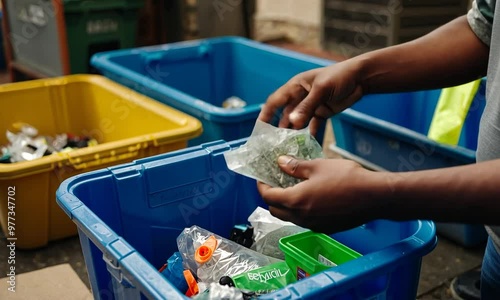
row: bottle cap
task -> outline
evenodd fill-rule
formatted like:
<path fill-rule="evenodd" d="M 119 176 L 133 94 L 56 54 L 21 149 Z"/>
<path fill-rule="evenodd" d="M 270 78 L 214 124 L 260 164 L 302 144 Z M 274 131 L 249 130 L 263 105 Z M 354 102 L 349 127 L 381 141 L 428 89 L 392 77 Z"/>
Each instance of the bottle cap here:
<path fill-rule="evenodd" d="M 215 250 L 217 246 L 217 239 L 212 234 L 204 243 L 204 244 L 197 248 L 195 252 L 195 261 L 201 264 L 205 263 L 206 262 L 211 259 L 212 255 Z"/>

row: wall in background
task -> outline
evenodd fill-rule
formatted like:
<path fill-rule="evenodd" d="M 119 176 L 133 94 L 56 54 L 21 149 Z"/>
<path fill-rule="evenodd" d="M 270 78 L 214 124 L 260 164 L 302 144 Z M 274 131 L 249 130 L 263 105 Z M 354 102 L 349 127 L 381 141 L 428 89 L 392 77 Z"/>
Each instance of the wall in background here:
<path fill-rule="evenodd" d="M 264 41 L 276 39 L 285 38 L 295 43 L 307 46 L 313 48 L 321 48 L 321 32 L 323 9 L 323 0 L 256 0 L 256 10 L 253 27 L 254 32 L 253 37 L 257 40 Z M 473 0 L 468 0 L 470 9 Z"/>
<path fill-rule="evenodd" d="M 256 11 L 254 18 L 254 38 L 262 41 L 281 38 L 289 39 L 293 42 L 315 48 L 320 48 L 320 30 L 322 14 L 322 0 L 257 0 Z"/>
<path fill-rule="evenodd" d="M 319 26 L 322 12 L 322 0 L 257 0 L 257 17 L 263 19 L 270 19 L 286 21 L 294 23 L 298 23 L 306 25 Z"/>

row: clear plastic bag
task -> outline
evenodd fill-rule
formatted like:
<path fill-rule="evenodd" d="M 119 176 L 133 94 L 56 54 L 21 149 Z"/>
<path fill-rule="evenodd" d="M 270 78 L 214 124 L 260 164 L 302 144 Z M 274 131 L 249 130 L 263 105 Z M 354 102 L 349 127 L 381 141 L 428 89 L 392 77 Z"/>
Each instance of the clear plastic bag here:
<path fill-rule="evenodd" d="M 271 215 L 269 211 L 261 207 L 257 207 L 252 214 L 248 217 L 248 221 L 254 229 L 254 237 L 253 235 L 254 242 L 251 247 L 251 249 L 265 255 L 279 259 L 284 259 L 284 254 L 279 248 L 279 238 L 284 237 L 308 230 L 298 226 L 293 223 L 281 220 Z"/>
<path fill-rule="evenodd" d="M 224 276 L 233 276 L 280 261 L 244 247 L 230 240 L 223 238 L 197 226 L 184 229 L 177 239 L 177 243 L 179 251 L 182 255 L 184 267 L 191 270 L 197 276 L 199 280 L 206 283 L 215 282 L 219 282 L 220 278 Z M 203 263 L 196 259 L 200 256 L 200 250 L 206 245 L 208 240 L 216 240 L 216 243 L 206 246 L 203 251 Z"/>
<path fill-rule="evenodd" d="M 294 226 L 284 226 L 274 230 L 270 232 L 256 242 L 250 248 L 264 255 L 278 259 L 283 260 L 286 258 L 283 252 L 279 247 L 279 242 L 281 238 L 297 234 L 308 230 L 301 227 L 293 225 Z"/>
<path fill-rule="evenodd" d="M 290 187 L 302 181 L 285 173 L 279 168 L 277 161 L 278 157 L 284 155 L 292 156 L 299 159 L 309 160 L 324 157 L 321 146 L 309 132 L 308 128 L 297 130 L 282 128 L 278 128 L 264 122 L 257 120 L 255 126 L 251 135 L 245 144 L 238 148 L 224 153 L 225 160 L 229 169 L 244 176 L 250 177 L 274 187 Z"/>
<path fill-rule="evenodd" d="M 257 207 L 247 219 L 253 228 L 254 232 L 254 243 L 257 243 L 261 239 L 268 233 L 280 228 L 284 226 L 296 226 L 295 224 L 290 222 L 284 221 L 273 216 L 268 210 L 261 207 Z"/>

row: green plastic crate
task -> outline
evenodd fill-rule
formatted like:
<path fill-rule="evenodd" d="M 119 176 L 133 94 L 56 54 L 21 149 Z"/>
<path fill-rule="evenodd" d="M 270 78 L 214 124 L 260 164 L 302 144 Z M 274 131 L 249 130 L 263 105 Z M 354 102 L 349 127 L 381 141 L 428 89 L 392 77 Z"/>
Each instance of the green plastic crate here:
<path fill-rule="evenodd" d="M 325 234 L 315 233 L 311 231 L 307 231 L 293 235 L 280 239 L 280 248 L 285 254 L 285 260 L 294 274 L 297 280 L 303 279 L 320 272 L 347 262 L 362 256 L 361 254 L 353 250 L 333 239 Z"/>

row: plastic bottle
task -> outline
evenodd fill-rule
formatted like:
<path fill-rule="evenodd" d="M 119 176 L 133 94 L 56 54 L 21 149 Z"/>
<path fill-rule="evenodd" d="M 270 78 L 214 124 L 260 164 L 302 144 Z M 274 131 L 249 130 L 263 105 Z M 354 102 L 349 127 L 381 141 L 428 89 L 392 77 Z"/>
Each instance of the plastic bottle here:
<path fill-rule="evenodd" d="M 218 282 L 221 277 L 226 276 L 233 276 L 255 269 L 281 261 L 277 259 L 263 255 L 255 251 L 246 248 L 230 240 L 223 238 L 197 226 L 184 229 L 177 239 L 177 243 L 179 251 L 182 255 L 184 267 L 191 270 L 197 276 L 199 281 L 207 283 Z"/>

